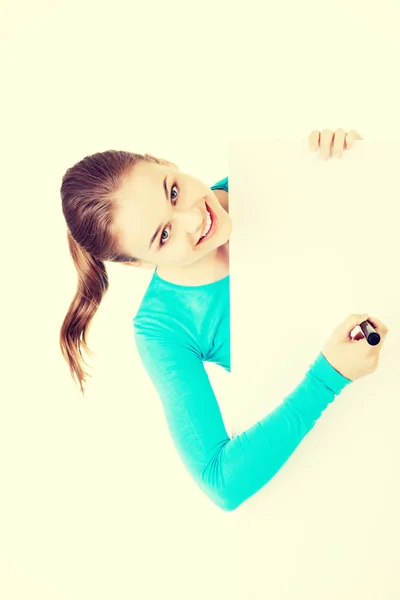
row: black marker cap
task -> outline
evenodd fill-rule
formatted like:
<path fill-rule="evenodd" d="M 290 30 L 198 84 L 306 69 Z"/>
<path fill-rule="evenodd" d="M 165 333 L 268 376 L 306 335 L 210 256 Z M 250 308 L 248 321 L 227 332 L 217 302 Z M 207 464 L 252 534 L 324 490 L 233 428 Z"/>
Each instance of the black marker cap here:
<path fill-rule="evenodd" d="M 380 340 L 380 336 L 372 326 L 369 322 L 368 319 L 360 324 L 360 328 L 364 336 L 369 344 L 373 346 L 379 344 Z"/>

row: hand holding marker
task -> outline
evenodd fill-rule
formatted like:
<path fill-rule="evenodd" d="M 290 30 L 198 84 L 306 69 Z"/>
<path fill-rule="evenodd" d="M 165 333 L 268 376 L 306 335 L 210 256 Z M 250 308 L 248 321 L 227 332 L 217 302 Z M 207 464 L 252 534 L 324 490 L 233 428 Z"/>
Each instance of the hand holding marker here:
<path fill-rule="evenodd" d="M 352 381 L 371 373 L 376 370 L 379 360 L 379 355 L 385 340 L 388 330 L 385 324 L 378 319 L 367 314 L 351 314 L 338 326 L 323 347 L 321 352 L 328 362 L 340 373 L 345 377 Z M 361 330 L 352 337 L 352 332 L 358 325 Z"/>

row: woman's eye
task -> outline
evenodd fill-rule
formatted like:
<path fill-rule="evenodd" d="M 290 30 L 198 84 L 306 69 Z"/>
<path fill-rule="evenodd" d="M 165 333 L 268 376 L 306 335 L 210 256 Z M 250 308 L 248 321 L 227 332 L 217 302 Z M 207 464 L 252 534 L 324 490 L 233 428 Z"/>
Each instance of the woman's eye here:
<path fill-rule="evenodd" d="M 163 238 L 163 234 L 166 232 L 168 232 L 168 230 L 166 227 L 162 232 L 160 239 L 160 245 L 164 245 L 168 240 L 169 238 L 169 234 L 167 238 Z"/>
<path fill-rule="evenodd" d="M 178 195 L 178 189 L 176 184 L 174 184 L 171 189 L 171 198 L 172 200 L 176 200 L 176 199 Z M 174 188 L 176 190 L 176 194 L 177 195 L 173 196 L 173 192 Z"/>

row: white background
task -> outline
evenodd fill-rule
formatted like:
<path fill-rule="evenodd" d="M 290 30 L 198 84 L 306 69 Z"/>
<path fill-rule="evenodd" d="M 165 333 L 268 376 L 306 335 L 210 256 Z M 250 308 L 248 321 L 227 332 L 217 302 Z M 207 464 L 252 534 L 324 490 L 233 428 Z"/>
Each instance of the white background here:
<path fill-rule="evenodd" d="M 260 3 L 168 2 L 70 2 L 4 2 L 0 10 L 1 54 L 1 152 L 2 366 L 0 417 L 0 596 L 8 599 L 76 600 L 172 597 L 196 599 L 230 597 L 262 598 L 276 585 L 262 556 L 263 540 L 247 550 L 249 562 L 233 577 L 242 549 L 234 530 L 236 515 L 221 512 L 202 496 L 185 472 L 169 439 L 158 400 L 142 369 L 133 343 L 132 320 L 151 273 L 109 265 L 110 289 L 95 318 L 88 342 L 95 355 L 86 401 L 79 395 L 58 347 L 59 328 L 75 292 L 76 276 L 67 246 L 58 188 L 66 169 L 87 154 L 111 148 L 151 153 L 174 161 L 184 170 L 212 184 L 228 173 L 228 142 L 234 139 L 304 139 L 313 128 L 356 128 L 367 140 L 398 139 L 400 87 L 397 82 L 399 7 L 395 0 L 369 4 L 357 0 Z M 337 455 L 327 456 L 326 436 L 344 435 L 350 421 L 342 402 L 309 441 L 322 453 L 320 469 L 334 467 Z M 305 483 L 310 447 L 302 449 L 282 476 L 281 495 L 295 479 Z M 211 366 L 216 394 L 229 420 L 232 401 L 230 376 Z M 244 513 L 262 528 L 274 516 L 261 495 Z M 289 539 L 276 535 L 270 543 L 278 549 L 283 566 L 298 531 Z M 394 463 L 376 464 L 371 481 L 388 477 Z M 313 571 L 315 583 L 336 575 L 335 556 L 329 557 L 333 570 Z M 374 571 L 366 561 L 368 587 L 382 579 L 381 562 Z M 355 465 L 367 469 L 366 455 L 369 437 L 366 432 Z M 321 339 L 329 333 L 337 318 L 329 312 L 321 322 Z M 360 418 L 357 401 L 363 397 L 361 384 L 346 408 Z M 374 598 L 395 599 L 399 591 L 395 584 Z M 250 566 L 252 556 L 264 575 L 261 581 Z M 388 293 L 395 282 L 383 276 L 382 290 Z M 304 365 L 294 364 L 292 381 L 296 383 Z M 394 427 L 393 404 L 387 406 L 389 427 Z M 338 317 L 348 312 L 349 299 L 343 298 Z M 276 256 L 275 274 L 289 262 Z M 371 299 L 380 314 L 391 308 Z M 315 541 L 304 536 L 304 554 Z M 379 377 L 390 365 L 389 349 Z M 394 496 L 384 513 L 393 516 Z M 341 485 L 353 484 L 348 471 Z M 296 597 L 309 598 L 303 586 Z M 246 264 L 248 275 L 257 262 Z M 278 489 L 278 477 L 270 489 Z"/>
<path fill-rule="evenodd" d="M 231 327 L 232 383 L 235 394 L 233 410 L 233 430 L 236 435 L 266 415 L 296 387 L 332 332 L 351 313 L 370 312 L 385 323 L 390 331 L 381 351 L 378 371 L 347 386 L 324 413 L 277 476 L 234 514 L 235 550 L 233 557 L 233 582 L 238 597 L 287 600 L 297 597 L 314 600 L 397 598 L 400 594 L 398 540 L 400 529 L 398 511 L 400 492 L 397 475 L 400 446 L 398 432 L 400 387 L 398 383 L 400 318 L 400 292 L 397 272 L 399 251 L 398 216 L 400 143 L 359 142 L 342 160 L 323 162 L 309 152 L 306 143 L 257 143 L 232 144 L 229 155 L 231 215 L 235 226 L 230 241 L 232 323 Z"/>

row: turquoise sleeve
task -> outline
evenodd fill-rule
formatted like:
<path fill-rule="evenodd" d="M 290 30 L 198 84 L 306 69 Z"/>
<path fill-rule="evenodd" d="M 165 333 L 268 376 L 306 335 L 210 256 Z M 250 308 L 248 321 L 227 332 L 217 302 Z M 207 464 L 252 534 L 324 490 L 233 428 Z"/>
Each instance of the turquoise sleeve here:
<path fill-rule="evenodd" d="M 228 436 L 217 401 L 202 359 L 191 347 L 177 347 L 173 340 L 151 339 L 135 332 L 136 344 L 144 366 L 161 399 L 168 427 L 175 446 L 187 470 L 201 489 L 217 506 L 226 511 L 232 511 L 263 487 L 275 475 L 288 459 L 305 436 L 312 428 L 324 410 L 350 381 L 337 372 L 320 353 L 301 382 L 292 393 L 288 395 L 278 407 L 253 426 L 232 439 Z"/>
<path fill-rule="evenodd" d="M 211 190 L 218 189 L 222 189 L 228 192 L 229 192 L 228 179 L 228 177 L 226 177 L 219 181 L 210 188 Z"/>

